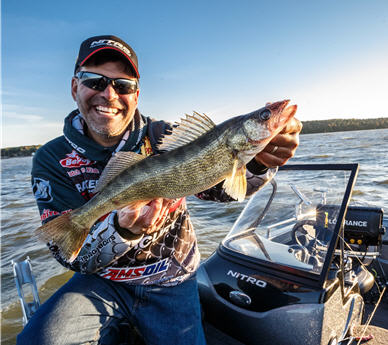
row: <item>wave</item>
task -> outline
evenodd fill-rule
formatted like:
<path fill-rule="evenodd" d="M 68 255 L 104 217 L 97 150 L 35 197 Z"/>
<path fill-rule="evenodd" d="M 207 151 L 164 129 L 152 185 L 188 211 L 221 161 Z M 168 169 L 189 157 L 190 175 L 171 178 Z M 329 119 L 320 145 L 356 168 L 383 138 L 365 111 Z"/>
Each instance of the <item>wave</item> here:
<path fill-rule="evenodd" d="M 319 155 L 311 156 L 311 159 L 316 159 L 325 158 L 329 158 L 333 156 L 334 155 L 328 154 L 323 154 Z"/>
<path fill-rule="evenodd" d="M 354 189 L 352 193 L 352 196 L 366 195 L 364 194 L 366 193 L 360 190 Z"/>

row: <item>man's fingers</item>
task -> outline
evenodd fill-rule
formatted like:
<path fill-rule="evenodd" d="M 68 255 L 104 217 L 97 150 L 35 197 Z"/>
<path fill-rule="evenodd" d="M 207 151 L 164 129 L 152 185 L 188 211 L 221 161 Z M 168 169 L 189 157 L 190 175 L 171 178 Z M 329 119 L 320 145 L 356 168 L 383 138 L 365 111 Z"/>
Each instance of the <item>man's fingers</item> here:
<path fill-rule="evenodd" d="M 118 219 L 120 227 L 126 228 L 135 234 L 146 233 L 151 233 L 159 230 L 164 223 L 170 208 L 174 200 L 159 198 L 149 202 L 147 201 L 138 202 L 118 210 Z"/>
<path fill-rule="evenodd" d="M 299 144 L 299 137 L 298 135 L 290 134 L 278 134 L 277 136 L 273 138 L 269 144 L 264 148 L 263 152 L 274 153 L 282 148 L 286 148 L 292 150 L 296 149 Z M 275 148 L 278 147 L 278 149 Z"/>
<path fill-rule="evenodd" d="M 273 168 L 284 165 L 291 158 L 288 154 L 283 157 L 278 155 L 276 156 L 267 152 L 262 151 L 256 156 L 256 160 L 260 163 L 264 165 L 269 168 Z"/>
<path fill-rule="evenodd" d="M 291 119 L 291 120 L 287 122 L 286 126 L 284 127 L 280 133 L 286 133 L 290 134 L 299 133 L 302 129 L 303 125 L 302 124 L 298 119 L 294 118 Z"/>
<path fill-rule="evenodd" d="M 145 214 L 144 219 L 144 227 L 148 227 L 153 225 L 158 219 L 160 215 L 160 213 L 163 207 L 163 199 L 155 199 L 148 205 L 149 209 L 147 213 Z"/>

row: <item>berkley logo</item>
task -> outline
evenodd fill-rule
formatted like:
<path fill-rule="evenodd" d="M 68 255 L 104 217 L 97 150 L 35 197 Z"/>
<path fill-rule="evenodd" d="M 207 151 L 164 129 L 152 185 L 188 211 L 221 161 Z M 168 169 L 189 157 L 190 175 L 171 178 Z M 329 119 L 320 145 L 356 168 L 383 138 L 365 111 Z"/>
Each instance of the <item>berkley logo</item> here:
<path fill-rule="evenodd" d="M 62 167 L 69 168 L 77 168 L 83 166 L 91 165 L 91 164 L 95 163 L 95 162 L 85 158 L 82 158 L 74 149 L 70 154 L 66 154 L 67 158 L 65 158 L 59 161 Z"/>

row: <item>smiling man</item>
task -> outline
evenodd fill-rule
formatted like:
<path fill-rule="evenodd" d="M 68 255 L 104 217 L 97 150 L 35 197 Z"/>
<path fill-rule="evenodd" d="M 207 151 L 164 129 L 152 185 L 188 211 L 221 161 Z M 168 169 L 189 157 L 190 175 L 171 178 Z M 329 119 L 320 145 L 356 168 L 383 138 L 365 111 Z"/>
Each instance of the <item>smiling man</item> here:
<path fill-rule="evenodd" d="M 129 323 L 138 329 L 145 344 L 206 344 L 201 322 L 200 306 L 195 275 L 200 259 L 195 233 L 184 200 L 158 199 L 146 204 L 141 202 L 109 213 L 95 223 L 76 257 L 67 259 L 53 240 L 48 245 L 53 255 L 64 266 L 76 272 L 72 278 L 41 306 L 18 337 L 18 344 L 119 344 L 126 341 L 122 326 Z M 106 164 L 118 151 L 130 151 L 145 155 L 159 154 L 157 146 L 159 139 L 172 128 L 167 122 L 154 120 L 141 114 L 138 109 L 139 83 L 138 61 L 135 53 L 130 46 L 116 36 L 93 36 L 81 44 L 70 91 L 79 108 L 65 118 L 64 135 L 44 145 L 34 156 L 32 175 L 33 188 L 43 224 L 84 204 L 93 197 L 93 190 Z M 293 120 L 247 166 L 248 195 L 254 193 L 272 177 L 275 171 L 274 167 L 285 164 L 293 155 L 298 145 L 298 137 L 301 127 L 299 120 Z M 223 190 L 220 184 L 197 195 L 200 199 L 227 202 L 232 200 Z"/>

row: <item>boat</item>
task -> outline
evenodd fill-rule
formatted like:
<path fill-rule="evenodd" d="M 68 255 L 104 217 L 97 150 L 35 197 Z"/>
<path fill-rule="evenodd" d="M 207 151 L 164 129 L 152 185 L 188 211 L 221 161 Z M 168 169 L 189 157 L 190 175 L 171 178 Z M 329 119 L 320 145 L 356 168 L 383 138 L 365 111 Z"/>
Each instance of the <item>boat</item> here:
<path fill-rule="evenodd" d="M 382 208 L 349 204 L 359 169 L 358 164 L 290 164 L 280 168 L 275 178 L 249 199 L 233 226 L 211 256 L 202 262 L 197 274 L 206 337 L 209 345 L 224 344 L 236 345 L 247 344 L 298 344 L 321 345 L 350 344 L 354 338 L 353 329 L 361 324 L 365 306 L 365 298 L 377 287 L 378 303 L 385 290 L 388 257 L 381 257 L 383 246 L 388 247 L 388 241 L 384 240 L 385 230 L 388 224 Z M 21 301 L 26 323 L 30 316 L 39 306 L 37 300 L 26 305 L 23 295 Z M 26 276 L 27 284 L 35 285 L 27 262 L 25 271 L 17 272 L 18 263 L 14 263 L 15 276 Z M 133 329 L 124 338 L 133 338 Z M 379 280 L 373 273 L 380 269 Z M 140 338 L 135 343 L 142 343 Z"/>

